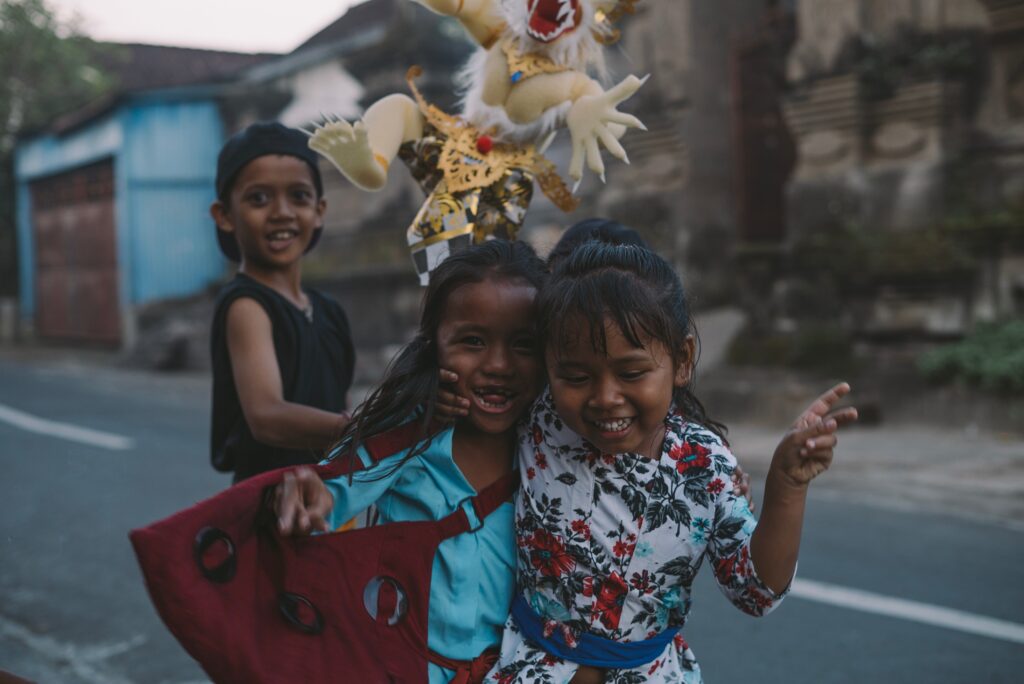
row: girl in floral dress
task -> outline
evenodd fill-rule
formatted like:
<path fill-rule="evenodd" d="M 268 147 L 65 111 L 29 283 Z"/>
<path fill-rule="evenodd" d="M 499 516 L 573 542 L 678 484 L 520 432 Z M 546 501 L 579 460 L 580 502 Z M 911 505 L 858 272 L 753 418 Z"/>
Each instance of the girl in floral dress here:
<path fill-rule="evenodd" d="M 538 300 L 550 386 L 532 408 L 518 445 L 522 483 L 516 506 L 518 592 L 503 637 L 500 659 L 487 680 L 504 684 L 515 682 L 701 682 L 700 669 L 681 632 L 689 611 L 692 580 L 706 558 L 723 593 L 740 609 L 756 617 L 770 612 L 786 596 L 796 565 L 807 486 L 831 463 L 838 425 L 856 419 L 855 409 L 831 410 L 850 387 L 842 383 L 824 394 L 801 415 L 777 447 L 769 471 L 760 523 L 756 521 L 744 498 L 734 493 L 729 480 L 737 465 L 723 438 L 723 426 L 709 419 L 690 389 L 697 354 L 682 284 L 668 263 L 647 249 L 588 242 L 562 261 Z"/>

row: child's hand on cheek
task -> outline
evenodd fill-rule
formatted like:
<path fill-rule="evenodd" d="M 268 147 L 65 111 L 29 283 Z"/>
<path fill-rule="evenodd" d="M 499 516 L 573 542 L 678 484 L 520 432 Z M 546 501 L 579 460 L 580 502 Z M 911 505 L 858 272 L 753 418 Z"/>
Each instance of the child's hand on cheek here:
<path fill-rule="evenodd" d="M 439 389 L 436 411 L 438 419 L 453 422 L 469 414 L 470 400 L 446 389 Z M 458 375 L 452 371 L 442 368 L 439 372 L 440 382 L 442 386 L 454 387 L 458 380 Z"/>
<path fill-rule="evenodd" d="M 833 409 L 839 400 L 850 392 L 849 384 L 840 383 L 816 399 L 798 418 L 778 446 L 773 457 L 771 469 L 788 484 L 797 488 L 805 488 L 812 480 L 830 467 L 838 440 L 836 432 L 840 426 L 857 420 L 857 410 L 852 407 Z"/>

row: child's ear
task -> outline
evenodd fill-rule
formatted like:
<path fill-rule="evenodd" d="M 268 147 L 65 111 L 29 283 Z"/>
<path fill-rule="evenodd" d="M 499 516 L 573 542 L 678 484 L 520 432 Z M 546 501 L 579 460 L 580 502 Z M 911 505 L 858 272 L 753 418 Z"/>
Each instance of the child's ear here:
<path fill-rule="evenodd" d="M 690 383 L 693 374 L 693 370 L 696 360 L 696 342 L 693 335 L 687 335 L 683 343 L 676 366 L 674 383 L 676 387 L 684 387 Z"/>
<path fill-rule="evenodd" d="M 234 227 L 230 219 L 227 207 L 221 200 L 216 200 L 211 205 L 209 211 L 219 230 L 230 233 L 234 233 Z"/>

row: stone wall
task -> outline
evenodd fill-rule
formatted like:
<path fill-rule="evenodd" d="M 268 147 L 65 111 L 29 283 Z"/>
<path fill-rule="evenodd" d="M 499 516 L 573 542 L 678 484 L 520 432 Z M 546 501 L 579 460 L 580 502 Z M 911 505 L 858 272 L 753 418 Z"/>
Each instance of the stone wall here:
<path fill-rule="evenodd" d="M 1017 107 L 1014 92 L 1024 93 L 1024 50 L 1024 2 L 1001 0 L 804 0 L 798 3 L 800 41 L 792 51 L 787 70 L 792 87 L 784 110 L 798 143 L 799 161 L 788 194 L 790 242 L 828 239 L 821 234 L 854 229 L 879 247 L 900 242 L 877 234 L 905 232 L 920 268 L 909 267 L 860 289 L 846 321 L 856 334 L 899 340 L 909 336 L 941 337 L 961 335 L 978 322 L 1021 314 L 1024 274 L 1020 269 L 1021 241 L 1002 237 L 988 245 L 977 244 L 987 235 L 1002 236 L 1007 231 L 983 233 L 988 216 L 1024 205 L 1024 107 Z M 946 227 L 956 220 L 977 223 L 977 236 L 962 252 Z M 945 242 L 946 265 L 929 262 L 928 241 Z"/>

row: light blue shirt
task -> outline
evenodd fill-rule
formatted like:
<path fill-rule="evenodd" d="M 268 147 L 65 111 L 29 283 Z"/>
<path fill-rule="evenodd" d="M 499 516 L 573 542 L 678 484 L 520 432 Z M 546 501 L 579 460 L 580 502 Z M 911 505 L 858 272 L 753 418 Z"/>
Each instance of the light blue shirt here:
<path fill-rule="evenodd" d="M 506 501 L 485 520 L 481 529 L 445 540 L 440 545 L 434 559 L 429 599 L 428 644 L 433 651 L 452 659 L 471 660 L 490 647 L 499 645 L 515 586 L 514 506 Z M 348 475 L 325 481 L 336 502 L 328 520 L 333 530 L 372 504 L 376 504 L 380 524 L 408 521 L 440 520 L 455 511 L 462 501 L 477 494 L 452 459 L 452 428 L 436 436 L 426 451 L 397 468 L 407 451 L 402 451 L 354 474 L 350 484 Z M 430 684 L 446 684 L 455 673 L 430 663 L 429 678 Z M 372 463 L 361 446 L 358 453 L 365 465 Z M 477 522 L 470 506 L 470 522 L 475 527 Z"/>

